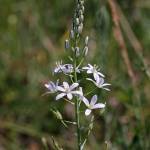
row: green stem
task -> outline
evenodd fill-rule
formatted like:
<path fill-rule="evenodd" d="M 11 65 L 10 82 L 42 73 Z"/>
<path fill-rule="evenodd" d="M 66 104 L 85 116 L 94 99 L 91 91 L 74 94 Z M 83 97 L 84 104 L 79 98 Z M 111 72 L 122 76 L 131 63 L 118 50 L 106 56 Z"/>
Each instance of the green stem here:
<path fill-rule="evenodd" d="M 79 107 L 79 100 L 77 97 L 75 100 L 75 111 L 76 121 L 77 125 L 76 123 L 77 136 L 78 148 L 78 150 L 81 150 L 81 139 L 80 126 L 80 122 Z M 76 67 L 76 59 L 74 56 L 74 81 L 77 82 L 77 78 Z"/>

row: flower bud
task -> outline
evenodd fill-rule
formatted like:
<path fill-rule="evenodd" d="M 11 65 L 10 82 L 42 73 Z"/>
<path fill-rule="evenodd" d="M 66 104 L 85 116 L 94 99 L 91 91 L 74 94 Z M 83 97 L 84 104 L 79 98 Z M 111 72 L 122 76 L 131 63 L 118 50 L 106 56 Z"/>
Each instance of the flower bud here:
<path fill-rule="evenodd" d="M 80 15 L 80 21 L 83 22 L 84 20 L 84 16 L 82 15 Z"/>
<path fill-rule="evenodd" d="M 70 32 L 70 38 L 73 39 L 74 37 L 74 31 L 72 29 Z"/>
<path fill-rule="evenodd" d="M 82 15 L 83 15 L 83 11 L 81 10 L 79 10 L 79 16 Z"/>
<path fill-rule="evenodd" d="M 80 55 L 80 51 L 79 47 L 76 47 L 75 50 L 75 55 L 78 57 Z"/>
<path fill-rule="evenodd" d="M 80 5 L 78 3 L 77 8 L 78 11 L 80 9 Z"/>
<path fill-rule="evenodd" d="M 86 56 L 88 52 L 88 47 L 86 45 L 83 51 L 84 55 Z"/>
<path fill-rule="evenodd" d="M 58 110 L 55 110 L 51 109 L 51 110 L 54 115 L 58 120 L 62 120 L 63 118 L 61 114 Z"/>
<path fill-rule="evenodd" d="M 73 46 L 71 49 L 74 53 L 75 51 L 74 47 Z"/>
<path fill-rule="evenodd" d="M 69 40 L 65 40 L 65 49 L 68 49 L 70 47 Z"/>
<path fill-rule="evenodd" d="M 85 45 L 88 45 L 89 39 L 88 35 L 87 37 L 86 35 L 85 41 Z"/>
<path fill-rule="evenodd" d="M 83 5 L 81 8 L 84 13 L 84 11 L 85 9 Z"/>
<path fill-rule="evenodd" d="M 83 29 L 83 24 L 81 23 L 78 27 L 78 33 L 81 34 Z"/>
<path fill-rule="evenodd" d="M 82 0 L 80 2 L 81 5 L 84 5 L 84 1 Z"/>
<path fill-rule="evenodd" d="M 79 22 L 79 18 L 76 18 L 76 25 L 79 25 L 80 21 Z"/>

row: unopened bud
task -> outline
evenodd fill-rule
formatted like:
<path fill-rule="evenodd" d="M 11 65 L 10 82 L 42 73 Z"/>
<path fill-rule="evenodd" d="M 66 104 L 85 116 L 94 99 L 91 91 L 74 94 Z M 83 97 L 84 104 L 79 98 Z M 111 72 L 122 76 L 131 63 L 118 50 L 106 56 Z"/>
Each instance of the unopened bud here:
<path fill-rule="evenodd" d="M 75 51 L 74 47 L 73 46 L 71 49 L 74 53 Z"/>
<path fill-rule="evenodd" d="M 83 15 L 83 11 L 81 10 L 79 10 L 79 16 L 82 15 Z"/>
<path fill-rule="evenodd" d="M 75 55 L 78 57 L 80 55 L 80 51 L 79 47 L 76 47 L 75 50 Z"/>
<path fill-rule="evenodd" d="M 83 24 L 81 23 L 78 27 L 78 33 L 80 33 L 81 34 L 83 30 Z"/>
<path fill-rule="evenodd" d="M 77 7 L 78 11 L 80 9 L 80 5 L 78 3 Z"/>
<path fill-rule="evenodd" d="M 74 37 L 74 31 L 72 29 L 70 32 L 70 38 L 73 39 Z"/>
<path fill-rule="evenodd" d="M 68 49 L 70 47 L 69 40 L 65 40 L 65 49 Z"/>
<path fill-rule="evenodd" d="M 79 22 L 79 18 L 76 18 L 76 25 L 79 25 L 80 21 Z"/>
<path fill-rule="evenodd" d="M 86 45 L 83 51 L 84 55 L 86 56 L 88 53 L 88 47 Z"/>
<path fill-rule="evenodd" d="M 80 2 L 81 5 L 84 5 L 84 1 L 82 0 Z"/>
<path fill-rule="evenodd" d="M 87 37 L 86 35 L 85 41 L 85 45 L 88 45 L 89 39 L 88 35 Z"/>
<path fill-rule="evenodd" d="M 84 20 L 84 16 L 82 15 L 80 15 L 80 21 L 83 22 Z"/>
<path fill-rule="evenodd" d="M 81 8 L 84 13 L 84 11 L 85 9 L 83 5 Z"/>
<path fill-rule="evenodd" d="M 42 137 L 42 143 L 46 146 L 47 145 L 47 141 L 45 137 Z"/>
<path fill-rule="evenodd" d="M 58 120 L 62 120 L 63 119 L 61 113 L 57 110 L 51 110 L 52 112 Z"/>

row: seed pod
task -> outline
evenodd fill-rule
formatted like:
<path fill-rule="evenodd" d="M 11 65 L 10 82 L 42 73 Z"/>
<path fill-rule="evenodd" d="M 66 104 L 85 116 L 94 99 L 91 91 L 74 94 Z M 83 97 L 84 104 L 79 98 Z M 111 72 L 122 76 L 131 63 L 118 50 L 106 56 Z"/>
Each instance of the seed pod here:
<path fill-rule="evenodd" d="M 83 30 L 83 24 L 81 23 L 78 27 L 78 33 L 81 34 Z"/>
<path fill-rule="evenodd" d="M 86 35 L 85 41 L 85 45 L 88 45 L 89 39 L 88 35 L 87 37 Z"/>
<path fill-rule="evenodd" d="M 84 55 L 86 56 L 88 53 L 88 47 L 86 45 L 83 51 Z"/>
<path fill-rule="evenodd" d="M 70 46 L 69 40 L 65 40 L 65 49 L 68 49 Z"/>

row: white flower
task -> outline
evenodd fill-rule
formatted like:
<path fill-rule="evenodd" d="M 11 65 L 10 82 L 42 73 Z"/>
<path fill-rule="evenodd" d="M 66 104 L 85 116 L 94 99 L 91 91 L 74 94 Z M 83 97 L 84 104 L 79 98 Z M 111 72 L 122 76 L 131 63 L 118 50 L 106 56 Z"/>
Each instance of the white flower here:
<path fill-rule="evenodd" d="M 104 90 L 110 91 L 110 89 L 105 86 L 107 86 L 112 85 L 108 83 L 104 83 L 104 79 L 100 77 L 99 78 L 98 77 L 96 81 L 95 81 L 89 78 L 86 79 L 90 81 L 91 81 L 99 88 L 106 89 Z"/>
<path fill-rule="evenodd" d="M 75 94 L 79 99 L 82 95 L 83 97 L 83 91 L 82 87 L 79 87 L 79 89 L 77 93 L 78 94 Z"/>
<path fill-rule="evenodd" d="M 89 65 L 86 67 L 81 68 L 84 70 L 87 70 L 87 74 L 93 74 L 95 80 L 97 80 L 101 75 L 101 77 L 105 77 L 100 71 L 99 73 L 100 68 L 99 70 L 98 66 L 94 65 L 93 67 L 91 64 L 87 64 Z"/>
<path fill-rule="evenodd" d="M 56 62 L 56 68 L 54 69 L 54 73 L 58 73 L 63 72 L 64 74 L 68 74 L 73 72 L 74 71 L 73 66 L 72 64 L 62 64 L 62 62 Z M 76 72 L 80 73 L 79 69 L 77 68 L 76 67 Z"/>
<path fill-rule="evenodd" d="M 86 98 L 82 96 L 81 99 L 85 104 L 88 108 L 85 110 L 85 115 L 88 116 L 91 112 L 93 109 L 100 109 L 105 107 L 105 104 L 101 103 L 97 103 L 96 105 L 97 99 L 97 95 L 94 95 L 92 98 L 90 104 L 87 98 L 86 100 Z"/>
<path fill-rule="evenodd" d="M 83 91 L 82 87 L 79 87 L 80 96 L 83 96 Z"/>
<path fill-rule="evenodd" d="M 55 85 L 55 83 L 51 81 L 43 85 L 50 91 L 47 93 L 53 93 L 57 92 L 57 88 L 59 81 L 58 79 Z"/>
<path fill-rule="evenodd" d="M 62 64 L 62 62 L 56 62 L 56 68 L 54 69 L 54 73 L 58 73 L 62 72 L 65 73 L 69 73 L 73 72 L 73 68 L 72 64 Z"/>
<path fill-rule="evenodd" d="M 82 94 L 81 91 L 74 91 L 72 90 L 79 86 L 79 84 L 77 83 L 73 83 L 70 87 L 69 84 L 67 82 L 63 82 L 63 87 L 61 86 L 57 86 L 57 90 L 63 92 L 61 93 L 56 96 L 56 100 L 63 98 L 64 96 L 68 96 L 67 97 L 70 101 L 73 97 L 72 93 L 73 94 L 77 95 L 75 94 L 81 95 Z"/>

